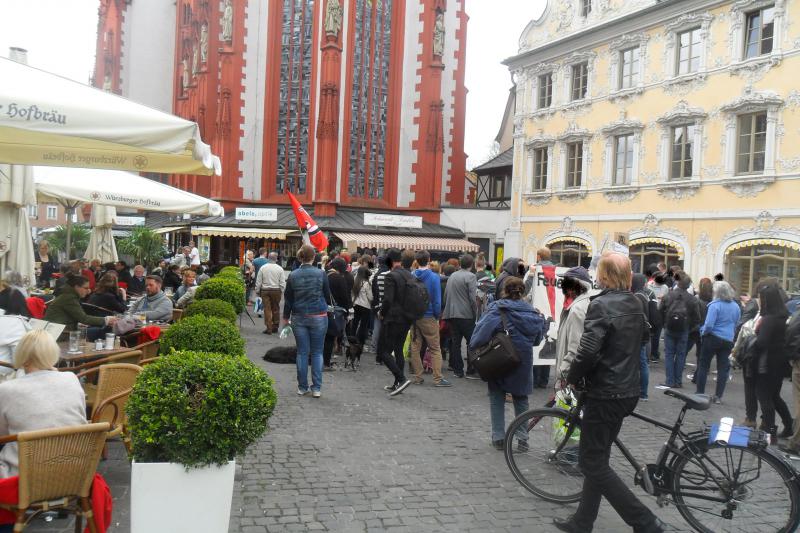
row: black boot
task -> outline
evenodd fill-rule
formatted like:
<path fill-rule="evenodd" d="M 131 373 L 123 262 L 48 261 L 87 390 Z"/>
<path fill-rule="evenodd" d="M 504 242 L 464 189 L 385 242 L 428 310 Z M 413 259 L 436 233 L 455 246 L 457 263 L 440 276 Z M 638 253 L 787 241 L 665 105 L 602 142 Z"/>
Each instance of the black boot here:
<path fill-rule="evenodd" d="M 567 532 L 568 533 L 583 533 L 573 521 L 574 516 L 571 516 L 567 518 L 553 518 L 553 524 L 558 530 Z"/>
<path fill-rule="evenodd" d="M 794 433 L 793 426 L 793 421 L 789 419 L 788 424 L 786 420 L 785 422 L 784 420 L 784 428 L 782 432 L 778 435 L 781 438 L 790 438 L 793 434 Z"/>

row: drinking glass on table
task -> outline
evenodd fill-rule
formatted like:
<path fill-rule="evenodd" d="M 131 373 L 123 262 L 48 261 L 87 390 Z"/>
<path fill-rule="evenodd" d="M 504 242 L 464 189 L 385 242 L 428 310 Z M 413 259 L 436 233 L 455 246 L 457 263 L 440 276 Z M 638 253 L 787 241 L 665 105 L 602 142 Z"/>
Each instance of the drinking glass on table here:
<path fill-rule="evenodd" d="M 80 332 L 76 330 L 69 332 L 69 342 L 68 349 L 69 353 L 80 353 Z"/>

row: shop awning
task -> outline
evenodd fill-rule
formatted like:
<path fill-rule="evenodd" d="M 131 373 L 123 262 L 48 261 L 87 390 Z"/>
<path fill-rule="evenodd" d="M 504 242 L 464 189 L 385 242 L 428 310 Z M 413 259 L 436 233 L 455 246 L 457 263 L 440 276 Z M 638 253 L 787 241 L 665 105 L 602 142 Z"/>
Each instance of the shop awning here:
<path fill-rule="evenodd" d="M 158 234 L 164 234 L 171 233 L 177 231 L 188 231 L 188 226 L 176 226 L 178 227 L 172 226 L 174 227 L 163 227 L 154 229 L 154 232 Z"/>
<path fill-rule="evenodd" d="M 644 237 L 642 238 L 633 239 L 629 243 L 629 248 L 636 245 L 647 244 L 659 244 L 669 246 L 675 248 L 682 259 L 684 252 L 683 247 L 678 243 L 674 241 L 668 239 L 656 237 Z"/>
<path fill-rule="evenodd" d="M 239 228 L 235 227 L 217 226 L 193 226 L 190 232 L 194 235 L 203 236 L 234 237 L 243 238 L 257 238 L 285 240 L 287 235 L 298 232 L 293 229 L 256 228 L 248 227 Z"/>
<path fill-rule="evenodd" d="M 751 239 L 736 243 L 728 247 L 725 253 L 727 254 L 738 249 L 755 246 L 775 246 L 793 249 L 796 250 L 800 250 L 800 243 L 779 239 Z"/>
<path fill-rule="evenodd" d="M 476 252 L 480 250 L 480 246 L 464 239 L 433 237 L 378 234 L 369 234 L 334 232 L 334 235 L 345 243 L 355 242 L 357 246 L 367 248 L 388 248 L 393 247 L 401 249 L 427 250 L 431 251 Z"/>
<path fill-rule="evenodd" d="M 552 244 L 561 243 L 577 243 L 582 245 L 586 247 L 589 254 L 593 253 L 592 252 L 592 247 L 588 240 L 580 237 L 568 236 L 562 236 L 564 237 L 559 237 L 549 240 L 546 244 L 547 247 Z"/>

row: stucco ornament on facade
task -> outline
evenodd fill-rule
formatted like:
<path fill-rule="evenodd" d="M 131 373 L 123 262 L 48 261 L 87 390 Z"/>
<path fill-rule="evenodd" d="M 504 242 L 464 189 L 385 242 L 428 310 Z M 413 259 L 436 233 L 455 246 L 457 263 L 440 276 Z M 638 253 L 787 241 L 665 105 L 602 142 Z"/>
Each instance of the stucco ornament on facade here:
<path fill-rule="evenodd" d="M 769 238 L 790 240 L 796 242 L 800 242 L 800 227 L 796 226 L 782 226 L 778 225 L 778 218 L 771 214 L 771 212 L 764 210 L 753 219 L 754 223 L 752 226 L 742 226 L 728 232 L 722 237 L 718 251 L 718 268 L 723 268 L 723 258 L 728 249 L 731 245 L 748 239 L 759 238 Z"/>
<path fill-rule="evenodd" d="M 567 216 L 562 219 L 561 225 L 557 228 L 546 232 L 543 236 L 541 242 L 545 244 L 549 243 L 554 239 L 562 237 L 576 237 L 586 241 L 590 244 L 593 250 L 596 248 L 594 235 L 589 231 L 576 226 L 574 221 L 571 217 Z"/>
<path fill-rule="evenodd" d="M 661 221 L 658 217 L 651 213 L 645 216 L 642 222 L 642 226 L 630 230 L 629 234 L 630 240 L 646 237 L 652 237 L 668 239 L 681 243 L 687 242 L 687 238 L 685 234 L 676 228 L 662 226 Z"/>
<path fill-rule="evenodd" d="M 666 128 L 686 124 L 693 124 L 704 120 L 709 116 L 703 109 L 689 106 L 688 102 L 684 100 L 680 100 L 672 110 L 666 113 L 656 120 L 657 124 Z"/>
<path fill-rule="evenodd" d="M 624 203 L 632 201 L 639 193 L 639 189 L 626 187 L 626 188 L 619 187 L 614 189 L 607 190 L 603 192 L 605 199 L 612 203 Z"/>
<path fill-rule="evenodd" d="M 679 201 L 690 198 L 696 195 L 701 186 L 700 183 L 688 180 L 683 182 L 669 182 L 661 184 L 657 189 L 660 196 L 668 200 Z"/>
<path fill-rule="evenodd" d="M 552 193 L 548 192 L 546 193 L 529 193 L 525 195 L 525 201 L 528 206 L 541 206 L 549 204 L 552 199 Z"/>

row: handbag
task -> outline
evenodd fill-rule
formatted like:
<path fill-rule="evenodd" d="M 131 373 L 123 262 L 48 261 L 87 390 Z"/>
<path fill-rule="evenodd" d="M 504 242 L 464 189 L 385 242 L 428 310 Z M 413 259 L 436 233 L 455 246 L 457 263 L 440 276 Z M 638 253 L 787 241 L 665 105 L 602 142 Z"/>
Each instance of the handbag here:
<path fill-rule="evenodd" d="M 510 374 L 521 364 L 521 360 L 517 352 L 510 335 L 507 321 L 504 310 L 499 310 L 503 329 L 495 333 L 487 344 L 475 348 L 468 351 L 468 364 L 473 367 L 484 381 L 493 381 L 504 378 Z"/>
<path fill-rule="evenodd" d="M 348 310 L 340 306 L 338 306 L 332 294 L 331 295 L 332 306 L 328 306 L 328 323 L 326 335 L 333 337 L 340 337 L 343 333 L 345 329 L 348 314 Z"/>
<path fill-rule="evenodd" d="M 760 318 L 760 313 L 753 318 L 744 323 L 741 328 L 738 335 L 733 349 L 731 355 L 739 367 L 743 366 L 753 359 L 756 354 L 754 348 L 754 344 L 756 340 L 756 327 Z"/>
<path fill-rule="evenodd" d="M 117 335 L 123 335 L 131 331 L 136 328 L 136 322 L 134 318 L 130 317 L 123 317 L 118 320 L 112 327 L 113 332 Z"/>

